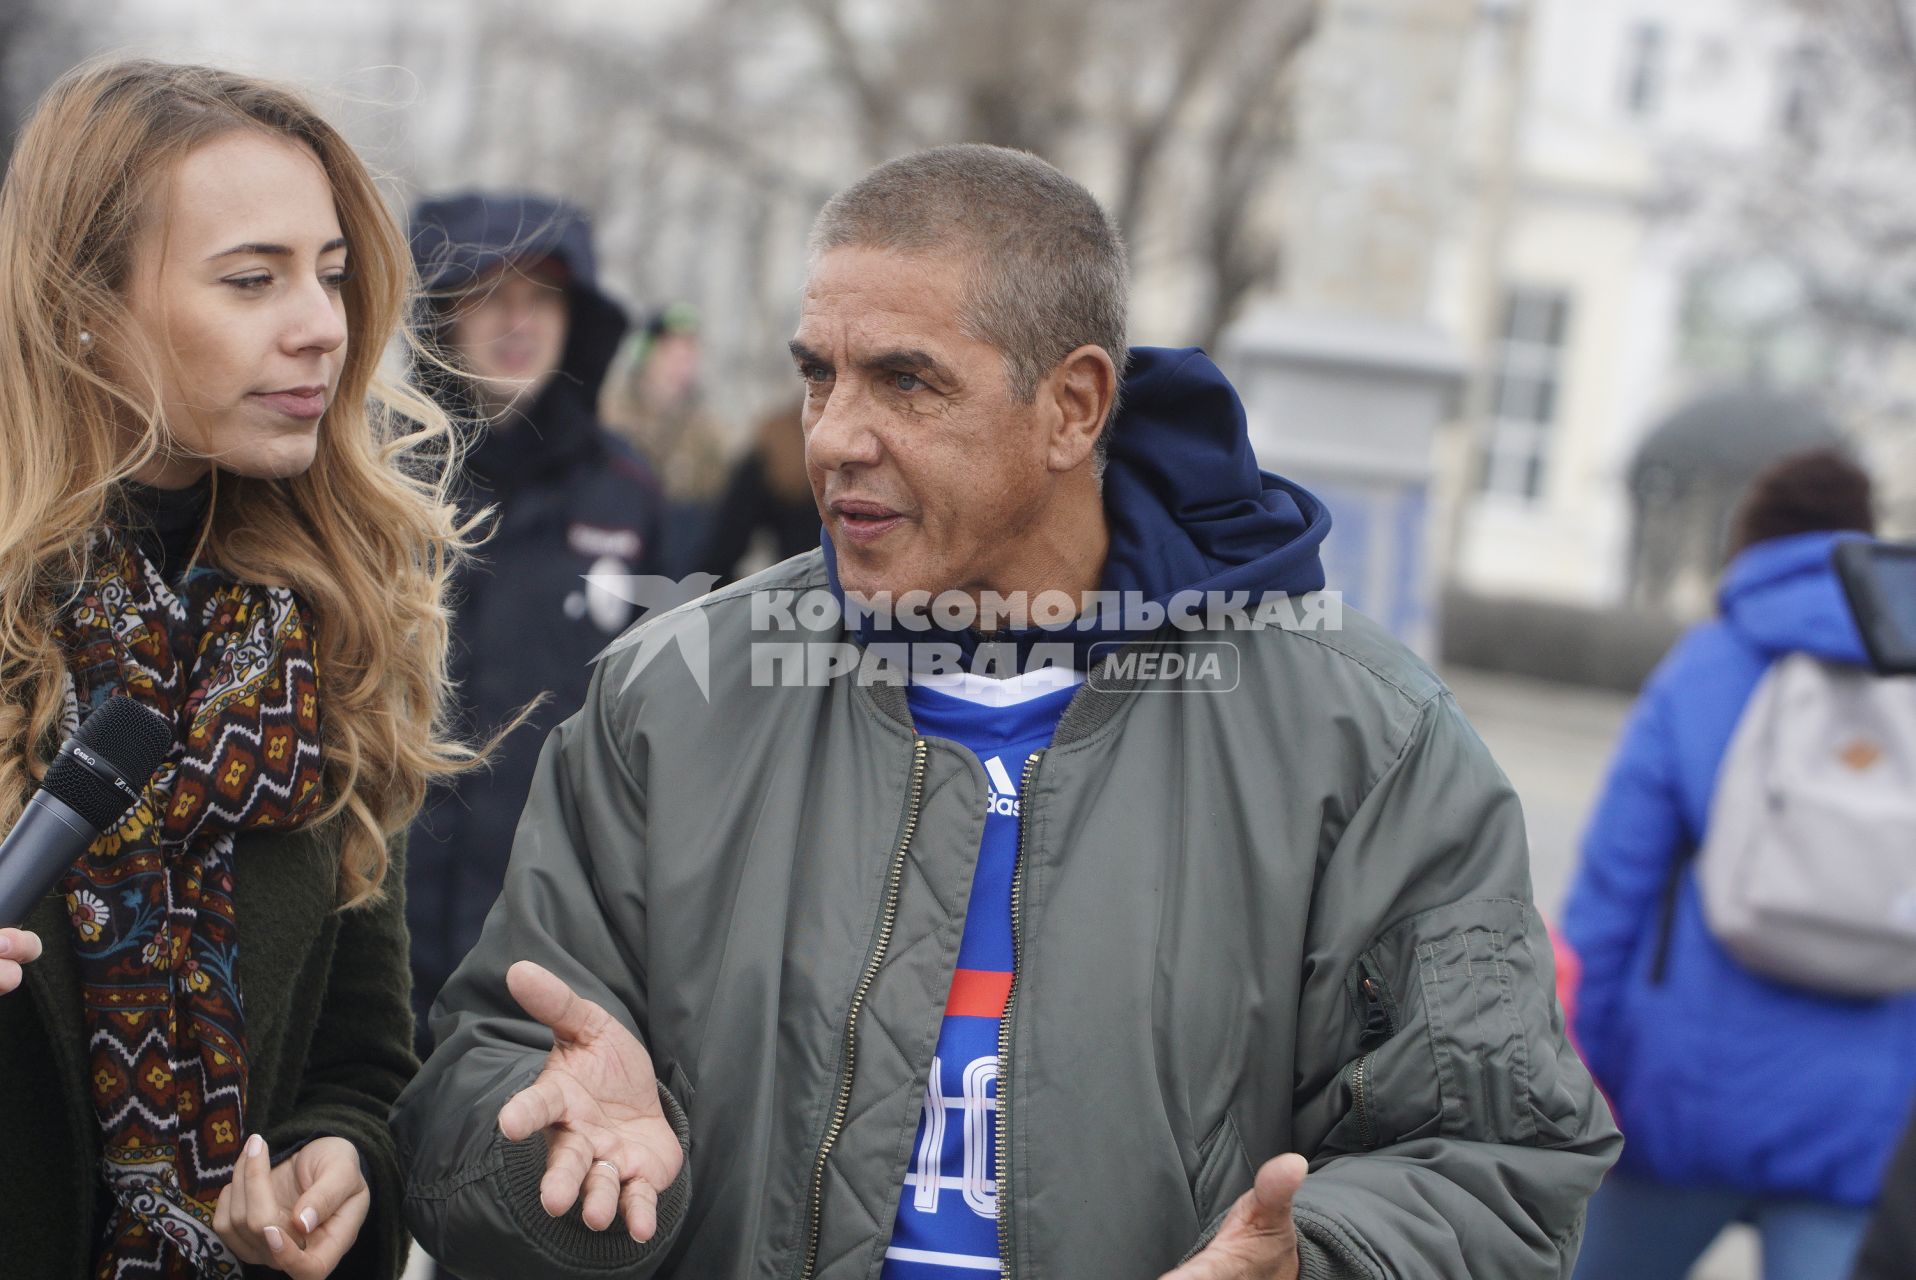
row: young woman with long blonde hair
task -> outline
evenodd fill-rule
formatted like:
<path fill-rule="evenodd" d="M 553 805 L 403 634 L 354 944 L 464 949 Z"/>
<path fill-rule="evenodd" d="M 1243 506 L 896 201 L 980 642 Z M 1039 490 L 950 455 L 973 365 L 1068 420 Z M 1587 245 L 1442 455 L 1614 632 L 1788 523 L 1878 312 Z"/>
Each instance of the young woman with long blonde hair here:
<path fill-rule="evenodd" d="M 405 241 L 363 164 L 334 129 L 285 89 L 208 68 L 125 60 L 77 68 L 51 89 L 20 137 L 0 199 L 0 670 L 0 833 L 10 828 L 61 739 L 109 695 L 135 696 L 173 721 L 177 741 L 136 807 L 73 867 L 22 928 L 0 932 L 0 1249 L 10 1276 L 236 1276 L 250 1262 L 301 1276 L 393 1277 L 403 1265 L 399 1170 L 385 1115 L 413 1068 L 398 842 L 429 782 L 469 767 L 476 753 L 446 737 L 444 579 L 467 540 L 443 492 L 448 422 L 431 402 L 380 376 L 381 353 L 404 329 L 411 266 Z"/>

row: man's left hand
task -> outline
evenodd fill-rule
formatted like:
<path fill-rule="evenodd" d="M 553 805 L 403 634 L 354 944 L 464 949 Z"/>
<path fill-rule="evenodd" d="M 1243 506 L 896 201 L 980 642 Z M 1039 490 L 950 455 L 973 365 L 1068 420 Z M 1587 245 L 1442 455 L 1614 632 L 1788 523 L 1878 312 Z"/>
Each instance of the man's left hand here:
<path fill-rule="evenodd" d="M 1307 1161 L 1295 1153 L 1273 1158 L 1259 1169 L 1253 1188 L 1242 1195 L 1230 1209 L 1217 1234 L 1199 1254 L 1160 1280 L 1298 1280 L 1299 1262 L 1292 1213 L 1293 1198 L 1306 1179 Z"/>

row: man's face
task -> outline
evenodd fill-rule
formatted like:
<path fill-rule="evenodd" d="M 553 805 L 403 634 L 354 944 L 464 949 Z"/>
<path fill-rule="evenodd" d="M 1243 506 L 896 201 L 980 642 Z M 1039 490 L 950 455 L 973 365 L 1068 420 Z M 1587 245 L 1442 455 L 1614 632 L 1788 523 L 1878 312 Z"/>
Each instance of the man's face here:
<path fill-rule="evenodd" d="M 807 392 L 803 416 L 808 473 L 815 500 L 836 550 L 841 586 L 855 594 L 1031 589 L 1021 572 L 1044 553 L 1044 507 L 1051 488 L 1046 439 L 1037 409 L 1013 397 L 999 349 L 962 331 L 961 312 L 966 264 L 959 256 L 909 256 L 882 249 L 843 246 L 819 257 L 807 281 L 793 353 Z"/>
<path fill-rule="evenodd" d="M 455 304 L 447 334 L 451 350 L 488 399 L 498 404 L 531 403 L 561 364 L 569 326 L 569 302 L 564 289 L 565 272 L 549 260 L 525 265 L 508 265 L 480 283 Z"/>

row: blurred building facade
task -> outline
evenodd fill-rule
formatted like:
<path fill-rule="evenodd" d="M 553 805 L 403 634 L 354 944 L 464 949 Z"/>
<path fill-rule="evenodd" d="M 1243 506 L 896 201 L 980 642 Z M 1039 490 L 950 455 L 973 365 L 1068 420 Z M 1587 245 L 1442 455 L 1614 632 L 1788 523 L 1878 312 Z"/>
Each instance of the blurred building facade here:
<path fill-rule="evenodd" d="M 1627 478 L 1631 459 L 1657 418 L 1725 372 L 1697 367 L 1686 358 L 1686 325 L 1697 321 L 1700 256 L 1692 228 L 1663 205 L 1668 157 L 1681 149 L 1728 157 L 1755 152 L 1794 109 L 1789 69 L 1797 38 L 1792 18 L 1764 0 L 1689 0 L 1678 6 L 1643 0 L 1537 0 L 1526 15 L 1509 7 L 1487 19 L 1506 28 L 1525 23 L 1523 55 L 1505 64 L 1519 80 L 1501 242 L 1487 258 L 1459 246 L 1435 306 L 1477 339 L 1474 357 L 1482 388 L 1446 459 L 1446 484 L 1458 511 L 1453 571 L 1458 584 L 1475 591 L 1595 605 L 1619 601 L 1629 592 L 1633 529 Z"/>
<path fill-rule="evenodd" d="M 1435 577 L 1476 598 L 1511 598 L 1592 610 L 1628 603 L 1689 616 L 1707 608 L 1716 565 L 1713 530 L 1665 532 L 1632 491 L 1632 463 L 1659 424 L 1700 420 L 1686 408 L 1773 400 L 1786 417 L 1804 396 L 1825 396 L 1829 414 L 1877 462 L 1893 527 L 1910 531 L 1910 473 L 1916 469 L 1907 405 L 1912 382 L 1906 342 L 1863 371 L 1874 402 L 1904 405 L 1901 417 L 1844 404 L 1832 341 L 1819 328 L 1787 263 L 1763 257 L 1726 230 L 1715 193 L 1743 188 L 1783 141 L 1804 137 L 1821 96 L 1838 92 L 1800 10 L 1785 0 L 1417 0 L 1328 0 L 1319 37 L 1307 53 L 1291 187 L 1304 196 L 1287 207 L 1288 270 L 1274 306 L 1332 315 L 1340 329 L 1369 323 L 1380 335 L 1419 319 L 1457 344 L 1471 373 L 1450 421 L 1435 431 L 1428 543 Z M 1748 474 L 1754 456 L 1796 437 L 1759 415 L 1723 419 L 1699 448 L 1723 455 L 1712 475 Z M 1263 442 L 1279 470 L 1337 436 L 1282 417 Z M 1645 543 L 1676 542 L 1683 563 L 1645 583 Z M 1720 518 L 1721 494 L 1677 506 L 1709 522 Z"/>
<path fill-rule="evenodd" d="M 1437 584 L 1580 609 L 1628 600 L 1639 550 L 1629 468 L 1645 435 L 1696 397 L 1767 381 L 1783 391 L 1824 390 L 1831 358 L 1787 265 L 1744 254 L 1694 196 L 1734 187 L 1779 138 L 1806 137 L 1820 96 L 1843 89 L 1795 0 L 1053 0 L 820 0 L 798 7 L 767 0 L 421 0 L 410 6 L 339 0 L 324 10 L 232 0 L 95 0 L 83 25 L 54 0 L 16 0 L 36 21 L 0 25 L 0 37 L 44 45 L 32 68 L 8 56 L 16 98 L 83 54 L 112 50 L 221 62 L 310 85 L 404 199 L 457 186 L 525 186 L 565 193 L 596 213 L 609 283 L 638 308 L 690 300 L 704 314 L 709 396 L 721 415 L 741 424 L 790 387 L 783 346 L 795 320 L 807 225 L 822 199 L 877 158 L 925 142 L 985 134 L 1038 147 L 1087 181 L 1129 223 L 1135 273 L 1133 333 L 1142 342 L 1208 341 L 1226 288 L 1246 333 L 1321 396 L 1340 378 L 1342 403 L 1254 402 L 1252 424 L 1270 466 L 1329 483 L 1369 466 L 1350 493 L 1389 491 L 1390 513 L 1362 511 L 1342 523 L 1353 579 L 1392 580 L 1415 597 L 1403 629 L 1426 633 Z M 1869 437 L 1903 531 L 1916 531 L 1916 430 L 1898 426 L 1916 400 L 1916 361 L 1907 342 L 1846 357 L 1851 372 L 1892 392 L 1864 415 L 1832 403 L 1839 425 Z M 1419 405 L 1366 460 L 1338 455 L 1371 398 L 1404 391 Z M 1408 577 L 1355 543 L 1358 525 L 1423 530 Z M 1696 575 L 1679 575 L 1678 610 L 1698 607 Z M 1454 362 L 1462 382 L 1438 396 L 1426 382 Z M 1818 14 L 1867 10 L 1866 0 L 1825 0 Z"/>

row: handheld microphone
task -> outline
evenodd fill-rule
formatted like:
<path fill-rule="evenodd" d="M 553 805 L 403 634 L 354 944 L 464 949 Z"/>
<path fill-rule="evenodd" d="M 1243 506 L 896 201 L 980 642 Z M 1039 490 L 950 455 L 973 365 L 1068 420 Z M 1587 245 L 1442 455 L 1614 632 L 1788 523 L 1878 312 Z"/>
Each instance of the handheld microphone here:
<path fill-rule="evenodd" d="M 20 818 L 0 844 L 0 926 L 18 926 L 98 836 L 113 828 L 136 801 L 173 741 L 173 729 L 160 713 L 129 697 L 115 696 L 96 709 L 61 747 L 42 784 L 23 808 Z"/>

